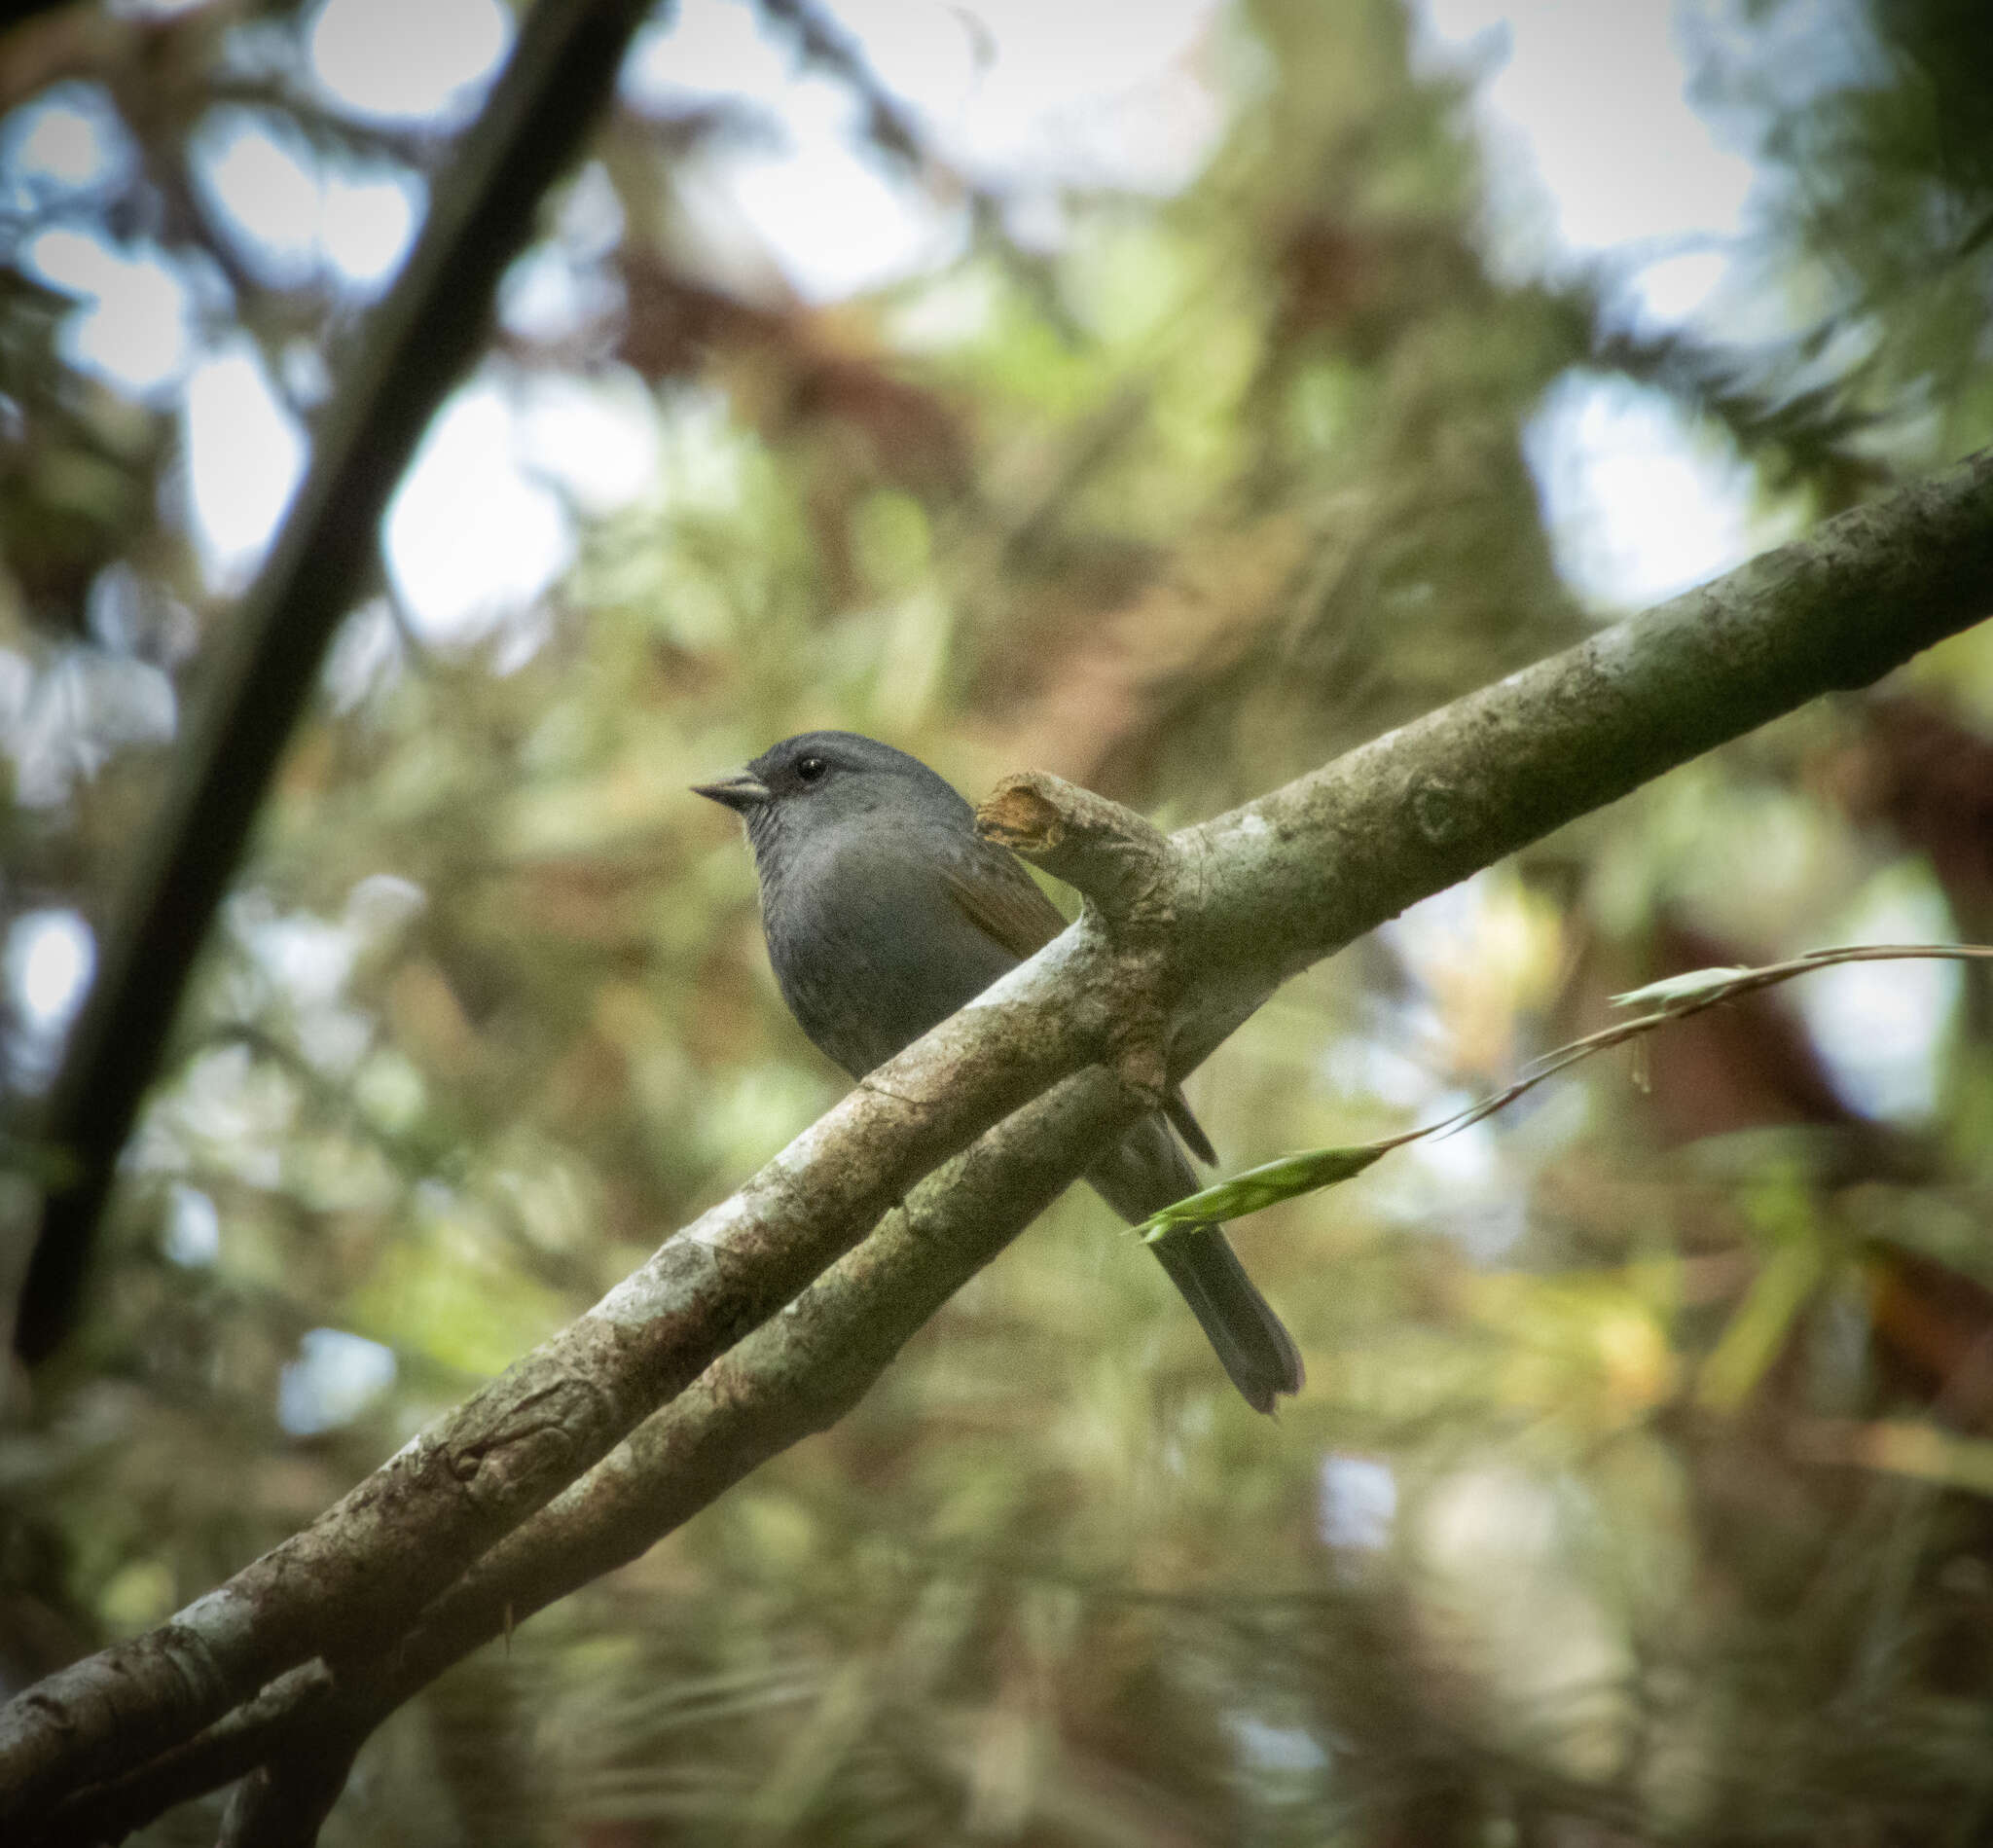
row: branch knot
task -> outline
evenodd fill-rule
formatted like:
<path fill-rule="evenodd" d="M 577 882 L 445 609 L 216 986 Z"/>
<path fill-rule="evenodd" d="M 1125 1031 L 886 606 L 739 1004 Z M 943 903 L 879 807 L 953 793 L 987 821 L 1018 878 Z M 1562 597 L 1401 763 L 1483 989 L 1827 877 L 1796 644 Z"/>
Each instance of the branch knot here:
<path fill-rule="evenodd" d="M 1025 772 L 1004 779 L 977 810 L 976 826 L 983 838 L 1011 851 L 1079 890 L 1114 952 L 1107 997 L 1107 1064 L 1153 1107 L 1161 1107 L 1167 1087 L 1169 1028 L 1178 982 L 1172 945 L 1178 914 L 1178 854 L 1170 838 L 1140 815 L 1096 793 L 1044 772 Z"/>

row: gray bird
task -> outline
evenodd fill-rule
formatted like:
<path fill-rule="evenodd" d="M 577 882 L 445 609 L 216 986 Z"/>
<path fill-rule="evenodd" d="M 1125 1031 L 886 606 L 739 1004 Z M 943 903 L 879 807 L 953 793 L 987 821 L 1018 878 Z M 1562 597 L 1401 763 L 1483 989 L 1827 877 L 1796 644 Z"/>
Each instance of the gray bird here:
<path fill-rule="evenodd" d="M 855 1079 L 873 1070 L 1049 941 L 1066 926 L 1061 914 L 1013 856 L 975 834 L 970 805 L 932 770 L 902 751 L 857 735 L 822 730 L 785 740 L 733 776 L 695 790 L 743 817 L 756 863 L 764 935 L 783 996 L 811 1041 Z M 1299 1391 L 1304 1369 L 1291 1336 L 1250 1280 L 1218 1224 L 1210 1224 L 1150 1247 L 1197 1318 L 1230 1378 L 1252 1408 L 1271 1414 L 1277 1395 Z M 1196 1178 L 1169 1126 L 1207 1163 L 1215 1153 L 1175 1086 L 1162 1112 L 1140 1123 L 1087 1171 L 1088 1181 L 1123 1218 L 1136 1221 L 1196 1190 Z"/>

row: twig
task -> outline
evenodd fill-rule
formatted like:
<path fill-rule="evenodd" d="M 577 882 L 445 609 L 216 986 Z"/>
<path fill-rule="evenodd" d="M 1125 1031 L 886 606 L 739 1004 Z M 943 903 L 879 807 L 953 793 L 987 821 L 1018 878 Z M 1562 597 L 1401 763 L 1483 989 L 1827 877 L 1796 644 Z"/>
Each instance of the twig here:
<path fill-rule="evenodd" d="M 1612 998 L 1616 1006 L 1660 999 L 1656 1011 L 1602 1029 L 1532 1061 L 1524 1075 L 1504 1089 L 1435 1122 L 1365 1143 L 1319 1148 L 1260 1165 L 1159 1211 L 1134 1230 L 1151 1244 L 1216 1219 L 1236 1219 L 1355 1178 L 1386 1154 L 1418 1141 L 1456 1133 L 1502 1110 L 1539 1085 L 1583 1060 L 1699 1012 L 1821 968 L 1862 961 L 1907 960 L 1993 960 L 1993 947 L 1974 945 L 1865 945 L 1817 950 L 1785 961 L 1750 968 L 1710 968 L 1669 977 Z"/>

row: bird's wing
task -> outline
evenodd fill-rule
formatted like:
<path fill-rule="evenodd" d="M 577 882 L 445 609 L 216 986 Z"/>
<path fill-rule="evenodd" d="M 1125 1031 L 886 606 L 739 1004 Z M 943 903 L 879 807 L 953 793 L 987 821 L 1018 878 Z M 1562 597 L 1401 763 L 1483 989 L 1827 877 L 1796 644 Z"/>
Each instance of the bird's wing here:
<path fill-rule="evenodd" d="M 997 850 L 991 850 L 965 868 L 947 867 L 944 875 L 950 899 L 978 928 L 1023 961 L 1064 930 L 1067 922 L 1050 899 L 1011 856 Z"/>
<path fill-rule="evenodd" d="M 979 929 L 1022 960 L 1028 959 L 1065 928 L 1067 920 L 1016 860 L 1000 850 L 992 849 L 967 871 L 948 869 L 945 878 L 951 900 Z M 1216 1163 L 1216 1152 L 1178 1087 L 1173 1084 L 1165 1100 L 1164 1110 L 1192 1153 L 1208 1166 Z"/>

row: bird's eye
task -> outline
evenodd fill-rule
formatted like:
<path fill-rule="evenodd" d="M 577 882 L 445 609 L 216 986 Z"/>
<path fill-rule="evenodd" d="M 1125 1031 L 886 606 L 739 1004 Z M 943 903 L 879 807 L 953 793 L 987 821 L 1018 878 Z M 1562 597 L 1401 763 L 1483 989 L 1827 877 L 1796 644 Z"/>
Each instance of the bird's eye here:
<path fill-rule="evenodd" d="M 813 783 L 822 779 L 828 769 L 827 761 L 817 756 L 806 756 L 796 763 L 796 774 L 799 779 L 806 783 Z"/>

